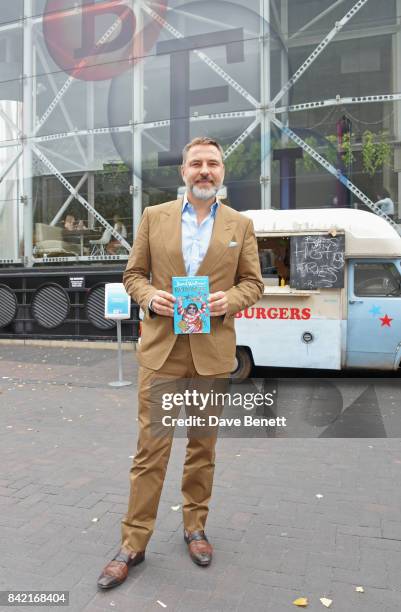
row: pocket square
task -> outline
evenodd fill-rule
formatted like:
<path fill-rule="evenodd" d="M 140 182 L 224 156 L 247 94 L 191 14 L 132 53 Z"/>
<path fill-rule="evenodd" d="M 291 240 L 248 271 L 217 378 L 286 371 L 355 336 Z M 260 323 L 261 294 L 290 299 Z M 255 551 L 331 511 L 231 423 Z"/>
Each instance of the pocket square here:
<path fill-rule="evenodd" d="M 235 241 L 231 241 L 228 246 L 230 247 L 234 247 L 238 246 L 238 243 Z"/>

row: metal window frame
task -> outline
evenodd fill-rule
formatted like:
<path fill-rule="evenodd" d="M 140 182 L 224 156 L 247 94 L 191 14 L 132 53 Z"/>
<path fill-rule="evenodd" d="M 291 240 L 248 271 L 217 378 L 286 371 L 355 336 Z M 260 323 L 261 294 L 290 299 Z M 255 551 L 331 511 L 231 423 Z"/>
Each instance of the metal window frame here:
<path fill-rule="evenodd" d="M 288 39 L 287 27 L 288 9 L 287 0 L 282 0 L 279 12 L 273 0 L 260 0 L 261 29 L 260 36 L 261 71 L 260 76 L 260 100 L 256 100 L 249 92 L 203 51 L 194 50 L 194 54 L 253 106 L 253 110 L 191 117 L 190 121 L 223 120 L 238 117 L 249 118 L 250 124 L 225 152 L 225 159 L 260 125 L 261 131 L 261 196 L 262 208 L 271 208 L 271 163 L 270 148 L 272 123 L 279 128 L 284 137 L 293 141 L 311 156 L 323 168 L 339 180 L 370 209 L 387 220 L 392 226 L 397 227 L 360 189 L 331 165 L 315 150 L 308 145 L 288 127 L 288 117 L 290 113 L 309 109 L 351 104 L 383 103 L 401 101 L 401 93 L 356 97 L 343 97 L 288 106 L 286 97 L 291 89 L 332 41 L 350 37 L 350 33 L 342 33 L 343 29 L 369 0 L 357 0 L 351 9 L 335 24 L 324 38 L 319 41 L 307 34 L 310 27 L 319 19 L 341 4 L 340 0 L 306 24 Z M 17 146 L 21 148 L 1 174 L 1 181 L 22 156 L 23 180 L 23 193 L 21 200 L 24 212 L 24 264 L 30 266 L 45 259 L 33 257 L 33 216 L 32 183 L 34 158 L 39 159 L 68 190 L 70 195 L 60 210 L 74 199 L 78 200 L 89 213 L 90 217 L 112 231 L 112 235 L 129 251 L 130 246 L 107 222 L 79 192 L 80 184 L 75 189 L 48 158 L 40 147 L 42 143 L 68 138 L 73 138 L 80 156 L 87 161 L 88 157 L 79 141 L 79 135 L 91 136 L 90 148 L 93 153 L 95 135 L 117 132 L 131 132 L 135 159 L 132 181 L 132 198 L 134 235 L 138 227 L 142 210 L 142 179 L 138 170 L 141 166 L 142 135 L 151 129 L 170 126 L 169 120 L 144 123 L 143 100 L 143 67 L 139 61 L 133 71 L 134 76 L 133 125 L 75 130 L 67 109 L 63 102 L 63 97 L 76 80 L 70 75 L 58 91 L 51 74 L 47 75 L 55 96 L 42 116 L 35 124 L 33 103 L 34 87 L 34 75 L 33 64 L 37 52 L 43 62 L 44 56 L 43 51 L 33 38 L 33 26 L 42 22 L 42 16 L 32 16 L 32 0 L 24 0 L 24 21 L 0 25 L 0 32 L 23 27 L 23 129 L 16 139 L 1 143 L 1 148 Z M 270 85 L 270 60 L 271 40 L 268 32 L 263 31 L 265 24 L 270 22 L 270 8 L 282 23 L 282 38 L 289 47 L 308 44 L 313 40 L 317 46 L 290 78 L 286 78 L 285 70 L 282 64 L 282 78 L 284 82 L 279 92 L 271 100 Z M 145 14 L 159 23 L 163 29 L 175 38 L 183 38 L 181 33 L 143 1 L 138 4 L 135 0 L 117 0 L 117 4 L 121 4 L 136 10 L 137 20 L 140 24 Z M 42 136 L 37 134 L 54 110 L 59 105 L 70 131 Z M 96 43 L 101 44 L 108 40 L 119 26 L 119 18 Z M 45 261 L 68 261 L 76 258 L 46 258 Z M 398 27 L 386 26 L 383 31 L 395 33 Z M 92 261 L 92 258 L 78 256 L 78 261 Z M 109 256 L 113 259 L 126 259 L 126 256 Z M 89 103 L 94 104 L 93 95 L 89 97 Z M 75 12 L 80 8 L 72 7 L 70 11 Z M 1 117 L 5 120 L 11 121 L 11 117 Z M 0 263 L 11 262 L 9 258 Z M 87 169 L 83 168 L 83 174 L 87 174 Z M 284 104 L 278 104 L 284 98 Z"/>

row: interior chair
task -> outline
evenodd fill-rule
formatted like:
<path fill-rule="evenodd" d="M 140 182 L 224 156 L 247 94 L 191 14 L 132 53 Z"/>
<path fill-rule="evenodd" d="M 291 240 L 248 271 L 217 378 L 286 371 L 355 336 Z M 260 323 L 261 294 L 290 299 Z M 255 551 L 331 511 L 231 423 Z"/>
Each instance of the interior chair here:
<path fill-rule="evenodd" d="M 103 233 L 100 239 L 96 240 L 90 240 L 89 243 L 92 248 L 91 252 L 91 256 L 98 255 L 105 255 L 106 253 L 105 249 L 106 245 L 110 242 L 112 235 L 112 230 L 107 228 L 106 228 Z"/>

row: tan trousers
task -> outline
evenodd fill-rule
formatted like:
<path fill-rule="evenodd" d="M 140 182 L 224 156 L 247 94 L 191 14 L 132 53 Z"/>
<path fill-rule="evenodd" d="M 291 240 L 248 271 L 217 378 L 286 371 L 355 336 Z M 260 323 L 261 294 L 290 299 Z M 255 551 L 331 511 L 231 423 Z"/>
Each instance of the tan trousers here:
<path fill-rule="evenodd" d="M 155 371 L 140 366 L 138 380 L 138 424 L 139 428 L 137 450 L 130 473 L 130 493 L 127 513 L 122 522 L 122 547 L 134 552 L 144 551 L 153 532 L 160 498 L 172 444 L 173 436 L 155 437 L 152 433 L 150 411 L 150 390 L 152 383 L 159 378 L 165 379 L 174 378 L 227 378 L 229 373 L 200 377 L 194 367 L 188 337 L 182 334 L 177 340 L 167 360 L 160 370 Z M 189 531 L 204 530 L 208 512 L 208 506 L 211 496 L 215 463 L 215 447 L 217 436 L 217 427 L 214 435 L 196 438 L 190 437 L 187 443 L 182 482 L 184 528 Z"/>

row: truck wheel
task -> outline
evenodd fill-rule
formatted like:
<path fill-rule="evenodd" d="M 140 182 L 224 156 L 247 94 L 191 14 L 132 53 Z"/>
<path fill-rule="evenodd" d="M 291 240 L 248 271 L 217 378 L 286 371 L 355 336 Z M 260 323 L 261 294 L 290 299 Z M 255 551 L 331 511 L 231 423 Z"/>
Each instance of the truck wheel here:
<path fill-rule="evenodd" d="M 249 376 L 252 370 L 253 366 L 252 358 L 248 349 L 244 347 L 237 347 L 236 352 L 236 365 L 235 369 L 231 373 L 231 379 L 234 383 L 236 382 L 240 382 Z"/>

